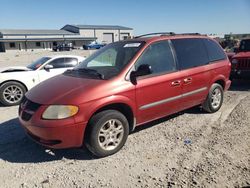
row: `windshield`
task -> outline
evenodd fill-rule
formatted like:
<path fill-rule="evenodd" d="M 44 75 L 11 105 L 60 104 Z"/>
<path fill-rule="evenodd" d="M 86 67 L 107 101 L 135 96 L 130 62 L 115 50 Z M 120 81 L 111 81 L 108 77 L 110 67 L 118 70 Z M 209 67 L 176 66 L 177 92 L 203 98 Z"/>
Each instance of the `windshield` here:
<path fill-rule="evenodd" d="M 38 69 L 38 68 L 46 62 L 52 58 L 49 57 L 43 57 L 39 59 L 27 66 L 27 68 L 34 70 Z"/>
<path fill-rule="evenodd" d="M 250 39 L 246 40 L 242 40 L 240 44 L 239 51 L 242 52 L 250 51 Z"/>
<path fill-rule="evenodd" d="M 108 79 L 112 78 L 120 73 L 123 69 L 131 60 L 135 55 L 143 46 L 145 42 L 125 41 L 121 41 L 123 42 L 118 42 L 110 44 L 103 48 L 99 50 L 91 56 L 85 60 L 72 70 L 67 72 L 69 73 L 70 71 L 70 75 L 74 76 L 73 74 L 80 76 L 78 75 L 86 76 L 90 75 L 95 78 L 104 79 Z"/>

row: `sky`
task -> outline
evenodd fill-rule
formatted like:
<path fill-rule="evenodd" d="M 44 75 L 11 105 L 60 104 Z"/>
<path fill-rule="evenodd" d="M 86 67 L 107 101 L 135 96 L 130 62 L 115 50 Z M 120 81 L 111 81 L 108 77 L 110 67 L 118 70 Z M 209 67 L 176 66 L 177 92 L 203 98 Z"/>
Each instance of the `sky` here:
<path fill-rule="evenodd" d="M 250 0 L 123 0 L 60 0 L 0 0 L 0 29 L 59 29 L 68 24 L 108 25 L 120 25 L 134 28 L 135 35 L 143 34 L 153 32 L 168 32 L 170 31 L 178 33 L 189 32 L 197 32 L 205 34 L 246 33 L 250 33 Z"/>

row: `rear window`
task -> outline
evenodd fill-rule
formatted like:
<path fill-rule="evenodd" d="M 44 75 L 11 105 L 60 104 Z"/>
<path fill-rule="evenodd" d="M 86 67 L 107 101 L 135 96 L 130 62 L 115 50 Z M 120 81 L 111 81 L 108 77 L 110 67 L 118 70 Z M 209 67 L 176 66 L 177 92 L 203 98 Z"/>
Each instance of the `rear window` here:
<path fill-rule="evenodd" d="M 175 39 L 171 41 L 176 52 L 177 59 L 178 61 L 179 67 L 181 70 L 199 66 L 205 65 L 209 63 L 208 55 L 205 48 L 203 41 L 200 39 Z"/>
<path fill-rule="evenodd" d="M 203 39 L 205 45 L 207 50 L 210 62 L 221 60 L 223 60 L 227 58 L 227 57 L 223 50 L 215 41 L 208 39 Z"/>

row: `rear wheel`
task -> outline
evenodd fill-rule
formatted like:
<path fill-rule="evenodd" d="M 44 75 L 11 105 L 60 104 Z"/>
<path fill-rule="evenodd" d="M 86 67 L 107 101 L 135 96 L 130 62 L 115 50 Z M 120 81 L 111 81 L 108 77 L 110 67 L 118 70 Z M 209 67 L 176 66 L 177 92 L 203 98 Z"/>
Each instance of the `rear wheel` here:
<path fill-rule="evenodd" d="M 221 85 L 220 84 L 214 83 L 211 87 L 208 95 L 205 101 L 202 106 L 205 111 L 211 113 L 218 111 L 221 107 L 223 102 L 223 89 Z"/>
<path fill-rule="evenodd" d="M 103 157 L 114 154 L 115 153 L 119 151 L 124 145 L 127 139 L 129 131 L 129 126 L 128 122 L 126 118 L 123 114 L 118 111 L 114 110 L 107 110 L 99 113 L 93 116 L 89 122 L 86 134 L 85 141 L 87 147 L 92 153 L 98 157 Z"/>
<path fill-rule="evenodd" d="M 4 105 L 8 106 L 17 105 L 20 103 L 26 92 L 27 91 L 25 87 L 20 83 L 12 81 L 8 82 L 7 82 L 2 85 L 1 84 L 0 91 L 0 102 Z"/>

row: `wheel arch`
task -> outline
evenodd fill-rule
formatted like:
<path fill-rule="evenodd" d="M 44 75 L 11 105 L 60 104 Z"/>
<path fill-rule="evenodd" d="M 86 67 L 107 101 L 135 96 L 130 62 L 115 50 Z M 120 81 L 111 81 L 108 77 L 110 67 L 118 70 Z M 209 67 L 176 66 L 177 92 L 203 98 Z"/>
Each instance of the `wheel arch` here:
<path fill-rule="evenodd" d="M 225 81 L 221 79 L 217 80 L 213 83 L 216 83 L 222 86 L 223 90 L 225 89 L 225 85 L 226 85 Z"/>
<path fill-rule="evenodd" d="M 26 91 L 28 91 L 28 87 L 26 86 L 27 85 L 22 82 L 17 80 L 7 80 L 3 81 L 1 84 L 0 82 L 0 87 L 4 84 L 10 82 L 16 82 L 23 85 L 25 87 Z"/>
<path fill-rule="evenodd" d="M 93 113 L 90 119 L 96 114 L 102 111 L 109 110 L 116 110 L 122 113 L 127 119 L 129 123 L 129 128 L 130 132 L 133 131 L 135 122 L 135 118 L 134 113 L 132 109 L 128 104 L 120 102 L 116 102 L 118 103 L 114 103 L 108 104 L 104 106 L 103 106 Z"/>
<path fill-rule="evenodd" d="M 213 80 L 211 84 L 211 85 L 215 83 L 216 83 L 222 86 L 223 90 L 225 90 L 226 84 L 226 80 L 225 76 L 221 75 L 220 75 L 215 78 Z"/>
<path fill-rule="evenodd" d="M 89 106 L 95 106 L 93 111 L 92 111 L 86 116 L 85 117 L 87 121 L 87 125 L 85 129 L 84 135 L 84 139 L 86 138 L 86 134 L 88 134 L 89 126 L 89 122 L 92 117 L 98 113 L 105 110 L 116 110 L 123 114 L 127 119 L 129 124 L 129 130 L 131 133 L 134 129 L 136 122 L 134 107 L 132 101 L 131 102 L 128 98 L 121 96 L 115 96 L 117 97 L 115 101 L 115 99 L 111 100 L 110 99 L 103 101 L 97 105 L 98 104 L 92 105 Z M 90 105 L 88 104 L 87 104 L 86 107 Z"/>

